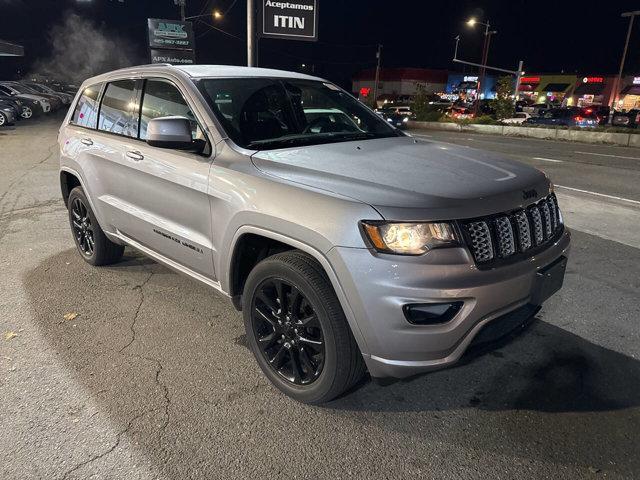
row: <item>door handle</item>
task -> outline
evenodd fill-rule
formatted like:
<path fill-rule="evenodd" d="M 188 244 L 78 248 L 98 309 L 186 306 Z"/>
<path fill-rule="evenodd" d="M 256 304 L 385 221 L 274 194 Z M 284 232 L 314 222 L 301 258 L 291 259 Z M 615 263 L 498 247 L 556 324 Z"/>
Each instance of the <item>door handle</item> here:
<path fill-rule="evenodd" d="M 93 145 L 93 141 L 89 138 L 82 138 L 81 141 L 82 144 L 89 146 Z"/>
<path fill-rule="evenodd" d="M 136 161 L 140 161 L 144 159 L 144 157 L 140 152 L 136 151 L 127 151 L 126 154 L 127 157 L 131 159 Z"/>

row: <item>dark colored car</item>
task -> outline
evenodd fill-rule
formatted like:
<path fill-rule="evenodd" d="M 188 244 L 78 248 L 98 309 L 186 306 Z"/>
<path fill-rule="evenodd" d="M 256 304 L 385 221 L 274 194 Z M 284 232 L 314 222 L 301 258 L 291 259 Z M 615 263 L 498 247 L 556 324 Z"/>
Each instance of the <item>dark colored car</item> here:
<path fill-rule="evenodd" d="M 23 118 L 29 118 L 41 115 L 50 111 L 51 107 L 49 101 L 43 97 L 38 95 L 21 93 L 17 90 L 9 85 L 0 84 L 0 93 L 11 98 L 21 101 L 23 105 L 21 116 Z"/>
<path fill-rule="evenodd" d="M 40 93 L 45 94 L 53 95 L 60 99 L 63 105 L 66 106 L 70 105 L 74 97 L 70 94 L 62 92 L 57 91 L 46 85 L 41 84 L 33 82 L 21 82 L 25 85 Z"/>
<path fill-rule="evenodd" d="M 59 96 L 40 92 L 32 88 L 27 85 L 17 82 L 4 82 L 3 85 L 8 85 L 22 94 L 30 94 L 39 96 L 44 98 L 48 100 L 51 106 L 51 111 L 57 111 L 63 106 L 63 102 Z"/>
<path fill-rule="evenodd" d="M 18 120 L 25 118 L 30 118 L 28 117 L 23 117 L 23 113 L 27 107 L 26 102 L 20 99 L 16 96 L 9 95 L 5 93 L 0 91 L 0 101 L 8 104 L 12 106 L 18 113 Z"/>
<path fill-rule="evenodd" d="M 610 111 L 610 107 L 605 105 L 591 105 L 589 106 L 583 107 L 583 111 L 588 114 L 594 113 L 598 117 L 598 121 L 599 125 L 606 125 L 609 120 Z"/>
<path fill-rule="evenodd" d="M 556 126 L 579 127 L 594 127 L 598 125 L 599 119 L 595 113 L 585 111 L 585 109 L 568 107 L 569 108 L 554 108 L 547 111 L 539 117 L 532 117 L 526 120 L 522 125 L 543 125 Z"/>
<path fill-rule="evenodd" d="M 11 103 L 6 101 L 0 100 L 0 127 L 11 125 L 19 118 L 19 112 Z"/>
<path fill-rule="evenodd" d="M 637 128 L 640 124 L 640 109 L 632 109 L 626 112 L 613 112 L 612 125 L 616 127 L 622 127 Z"/>

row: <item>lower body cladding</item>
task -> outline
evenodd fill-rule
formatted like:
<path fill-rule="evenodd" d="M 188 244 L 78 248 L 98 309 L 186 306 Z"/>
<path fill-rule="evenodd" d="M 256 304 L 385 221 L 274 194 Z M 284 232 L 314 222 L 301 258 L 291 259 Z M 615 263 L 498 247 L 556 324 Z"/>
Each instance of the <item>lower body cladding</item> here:
<path fill-rule="evenodd" d="M 355 319 L 358 335 L 366 345 L 360 345 L 371 377 L 403 378 L 448 366 L 459 360 L 475 338 L 486 327 L 500 323 L 510 325 L 525 315 L 524 321 L 538 311 L 537 307 L 561 286 L 570 242 L 570 232 L 565 229 L 561 236 L 546 249 L 538 254 L 515 263 L 488 270 L 479 270 L 465 248 L 450 248 L 434 250 L 423 256 L 417 257 L 377 254 L 365 249 L 335 247 L 328 254 Z"/>

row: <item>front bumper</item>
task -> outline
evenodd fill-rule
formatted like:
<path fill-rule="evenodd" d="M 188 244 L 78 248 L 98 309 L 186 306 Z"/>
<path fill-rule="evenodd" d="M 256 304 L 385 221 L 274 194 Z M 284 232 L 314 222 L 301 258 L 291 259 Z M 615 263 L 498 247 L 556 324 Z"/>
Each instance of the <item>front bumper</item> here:
<path fill-rule="evenodd" d="M 391 377 L 402 378 L 451 365 L 460 358 L 474 338 L 489 322 L 530 304 L 534 290 L 536 273 L 562 256 L 568 255 L 571 234 L 565 229 L 561 237 L 542 252 L 516 263 L 489 270 L 478 270 L 466 248 L 453 248 L 434 250 L 423 256 L 411 257 L 377 254 L 365 249 L 335 247 L 329 253 L 329 257 L 355 317 L 359 335 L 365 343 L 360 347 L 372 377 Z M 414 325 L 407 321 L 401 309 L 405 304 L 441 302 L 464 301 L 461 310 L 448 322 L 435 325 Z"/>

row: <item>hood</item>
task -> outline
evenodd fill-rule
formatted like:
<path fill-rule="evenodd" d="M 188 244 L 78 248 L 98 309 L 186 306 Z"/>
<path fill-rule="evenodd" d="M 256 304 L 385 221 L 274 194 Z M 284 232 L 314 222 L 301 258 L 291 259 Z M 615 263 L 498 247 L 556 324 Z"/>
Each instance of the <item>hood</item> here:
<path fill-rule="evenodd" d="M 405 137 L 389 138 L 309 146 L 257 152 L 252 156 L 255 167 L 268 174 L 290 181 L 357 199 L 376 208 L 385 219 L 409 221 L 414 220 L 449 220 L 484 216 L 525 206 L 549 193 L 549 182 L 544 173 L 532 167 L 480 150 Z"/>

